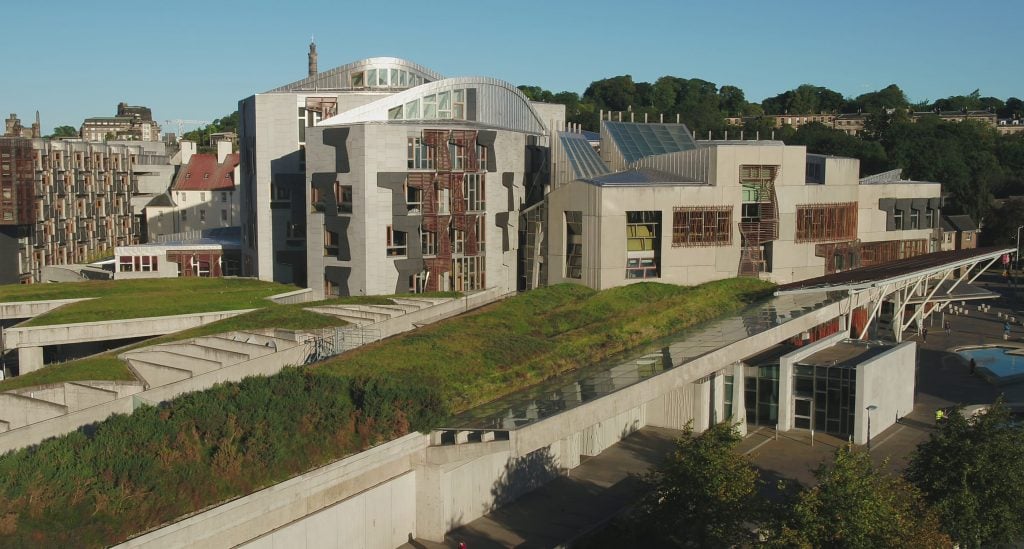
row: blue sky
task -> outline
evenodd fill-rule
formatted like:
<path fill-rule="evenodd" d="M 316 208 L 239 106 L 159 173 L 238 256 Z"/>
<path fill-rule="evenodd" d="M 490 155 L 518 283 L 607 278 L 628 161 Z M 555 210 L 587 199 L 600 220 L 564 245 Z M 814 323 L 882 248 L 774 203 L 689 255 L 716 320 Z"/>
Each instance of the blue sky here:
<path fill-rule="evenodd" d="M 983 95 L 1024 97 L 1024 78 L 1017 26 L 1024 15 L 1024 2 L 872 1 L 849 2 L 778 0 L 772 2 L 740 0 L 611 2 L 602 0 L 493 2 L 380 0 L 359 2 L 211 1 L 144 2 L 59 0 L 36 2 L 17 0 L 4 3 L 4 28 L 0 35 L 0 114 L 15 112 L 26 122 L 40 109 L 45 133 L 58 124 L 78 127 L 84 117 L 112 115 L 119 100 L 152 107 L 156 119 L 212 119 L 233 112 L 239 99 L 305 77 L 307 47 L 312 34 L 318 43 L 320 71 L 370 56 L 400 56 L 429 67 L 447 76 L 486 75 L 521 84 L 582 93 L 592 80 L 629 73 L 638 81 L 652 81 L 665 74 L 740 86 L 755 102 L 805 83 L 827 86 L 851 97 L 897 82 L 913 101 L 965 94 L 979 87 Z"/>

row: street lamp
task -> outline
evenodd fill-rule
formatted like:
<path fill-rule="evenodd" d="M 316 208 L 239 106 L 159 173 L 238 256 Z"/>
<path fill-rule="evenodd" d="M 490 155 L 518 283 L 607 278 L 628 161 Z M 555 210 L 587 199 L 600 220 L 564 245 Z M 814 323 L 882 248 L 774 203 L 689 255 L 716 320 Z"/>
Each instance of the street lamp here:
<path fill-rule="evenodd" d="M 872 404 L 866 407 L 867 415 L 867 449 L 870 453 L 871 445 L 871 413 L 877 409 L 877 406 Z"/>

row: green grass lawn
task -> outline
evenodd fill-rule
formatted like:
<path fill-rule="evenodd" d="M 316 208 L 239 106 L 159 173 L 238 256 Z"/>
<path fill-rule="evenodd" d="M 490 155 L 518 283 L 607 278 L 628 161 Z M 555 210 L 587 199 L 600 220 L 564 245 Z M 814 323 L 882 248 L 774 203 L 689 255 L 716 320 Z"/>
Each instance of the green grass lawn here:
<path fill-rule="evenodd" d="M 565 284 L 536 290 L 474 312 L 347 353 L 316 367 L 321 372 L 345 376 L 381 376 L 439 385 L 444 397 L 456 413 L 560 374 L 596 362 L 721 315 L 739 311 L 753 299 L 764 295 L 773 285 L 755 279 L 741 278 L 707 283 L 693 288 L 655 283 L 643 283 L 597 292 L 581 285 Z"/>
<path fill-rule="evenodd" d="M 126 364 L 116 356 L 131 349 L 227 332 L 273 328 L 296 330 L 312 330 L 347 325 L 346 321 L 332 316 L 306 311 L 307 307 L 344 304 L 393 304 L 389 296 L 348 296 L 307 303 L 280 305 L 265 299 L 255 304 L 264 308 L 194 328 L 150 339 L 113 351 L 49 366 L 28 374 L 0 381 L 0 391 L 64 381 L 97 380 L 135 380 Z M 458 292 L 419 294 L 428 297 L 460 297 Z"/>
<path fill-rule="evenodd" d="M 22 301 L 95 297 L 91 300 L 67 305 L 24 322 L 24 327 L 107 320 L 164 316 L 180 314 L 266 307 L 269 302 L 263 298 L 297 289 L 293 286 L 247 279 L 194 278 L 127 280 L 4 286 L 0 287 L 0 301 Z"/>

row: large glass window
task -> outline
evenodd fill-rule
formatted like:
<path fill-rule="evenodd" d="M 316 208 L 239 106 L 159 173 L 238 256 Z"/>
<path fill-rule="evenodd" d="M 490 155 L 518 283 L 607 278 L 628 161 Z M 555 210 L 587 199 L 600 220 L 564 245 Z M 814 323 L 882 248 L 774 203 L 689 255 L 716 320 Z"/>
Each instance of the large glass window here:
<path fill-rule="evenodd" d="M 437 96 L 433 94 L 425 96 L 422 100 L 423 118 L 426 119 L 437 119 Z"/>
<path fill-rule="evenodd" d="M 394 230 L 392 225 L 386 226 L 386 249 L 388 257 L 401 257 L 407 255 L 407 233 L 403 231 L 398 231 Z"/>
<path fill-rule="evenodd" d="M 626 211 L 626 278 L 633 279 L 659 278 L 661 211 Z"/>
<path fill-rule="evenodd" d="M 463 181 L 465 207 L 466 211 L 485 211 L 485 199 L 484 176 L 481 174 L 470 173 L 465 175 Z"/>
<path fill-rule="evenodd" d="M 437 255 L 437 236 L 435 232 L 420 230 L 421 250 L 422 256 L 433 256 Z"/>
<path fill-rule="evenodd" d="M 451 103 L 451 92 L 445 91 L 437 94 L 438 110 L 438 119 L 448 119 L 452 118 Z"/>
<path fill-rule="evenodd" d="M 434 152 L 432 148 L 428 146 L 422 138 L 418 137 L 408 137 L 408 169 L 419 169 L 430 170 L 434 169 Z"/>

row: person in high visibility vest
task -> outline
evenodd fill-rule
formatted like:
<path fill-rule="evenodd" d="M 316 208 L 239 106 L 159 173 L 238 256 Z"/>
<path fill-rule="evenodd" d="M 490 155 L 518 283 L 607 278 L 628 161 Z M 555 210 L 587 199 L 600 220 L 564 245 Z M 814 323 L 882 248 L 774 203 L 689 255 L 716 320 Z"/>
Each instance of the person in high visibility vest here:
<path fill-rule="evenodd" d="M 945 414 L 943 410 L 942 409 L 938 409 L 935 413 L 935 419 L 936 423 L 937 423 L 945 419 Z"/>

